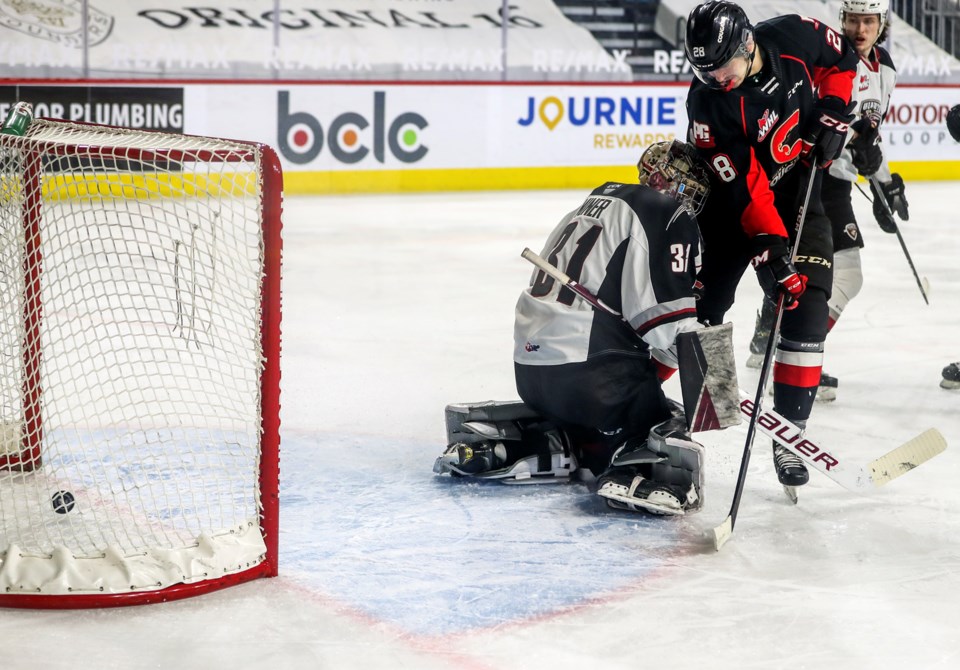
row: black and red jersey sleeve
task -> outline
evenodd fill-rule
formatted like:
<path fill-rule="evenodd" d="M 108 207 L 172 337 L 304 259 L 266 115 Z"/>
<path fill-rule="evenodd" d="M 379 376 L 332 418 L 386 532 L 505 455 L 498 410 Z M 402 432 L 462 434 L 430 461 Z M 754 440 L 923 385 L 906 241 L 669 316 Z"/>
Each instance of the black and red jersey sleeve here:
<path fill-rule="evenodd" d="M 711 198 L 722 198 L 729 216 L 739 219 L 743 230 L 751 237 L 763 233 L 787 236 L 785 227 L 775 207 L 767 168 L 761 161 L 757 151 L 764 150 L 764 144 L 754 143 L 755 133 L 749 128 L 757 122 L 748 118 L 745 98 L 741 95 L 715 92 L 695 79 L 688 95 L 689 140 L 711 168 L 714 178 Z"/>

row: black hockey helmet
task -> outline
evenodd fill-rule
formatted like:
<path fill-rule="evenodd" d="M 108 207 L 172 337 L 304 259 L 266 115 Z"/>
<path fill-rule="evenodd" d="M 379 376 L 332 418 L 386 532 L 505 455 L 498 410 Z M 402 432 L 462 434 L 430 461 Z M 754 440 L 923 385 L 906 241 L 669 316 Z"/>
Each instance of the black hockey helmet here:
<path fill-rule="evenodd" d="M 695 7 L 689 14 L 686 25 L 685 54 L 693 69 L 698 75 L 719 68 L 736 56 L 750 57 L 746 43 L 753 34 L 753 29 L 743 9 L 738 5 L 727 0 L 710 0 Z"/>

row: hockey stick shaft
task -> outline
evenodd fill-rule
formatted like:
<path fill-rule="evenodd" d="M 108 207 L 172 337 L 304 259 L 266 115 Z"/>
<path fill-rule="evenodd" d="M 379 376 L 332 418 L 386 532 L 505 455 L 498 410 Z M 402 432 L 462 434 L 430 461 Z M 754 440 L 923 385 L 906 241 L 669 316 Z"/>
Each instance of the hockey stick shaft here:
<path fill-rule="evenodd" d="M 895 233 L 910 268 L 923 298 L 926 304 L 929 305 L 929 296 L 923 281 L 920 277 L 917 271 L 898 226 L 896 227 Z M 892 220 L 894 214 L 884 195 L 879 181 L 875 174 L 868 178 L 874 189 L 874 194 L 878 194 L 873 197 L 881 202 L 882 206 Z M 866 194 L 861 190 L 862 193 Z"/>
<path fill-rule="evenodd" d="M 560 282 L 598 310 L 622 319 L 622 314 L 604 303 L 591 292 L 556 267 L 528 248 L 525 248 L 521 256 L 532 263 L 542 271 Z"/>
<path fill-rule="evenodd" d="M 759 416 L 762 408 L 762 402 L 773 360 L 775 347 L 779 334 L 785 303 L 785 295 L 781 292 L 777 301 L 774 324 L 768 336 L 765 353 L 761 368 L 760 377 L 749 421 L 742 458 L 730 511 L 723 523 L 713 529 L 715 549 L 719 550 L 732 534 L 735 525 L 744 488 Z M 798 213 L 795 237 L 791 253 L 791 260 L 796 258 L 810 200 L 817 174 L 816 166 L 811 166 L 810 173 L 802 206 Z"/>

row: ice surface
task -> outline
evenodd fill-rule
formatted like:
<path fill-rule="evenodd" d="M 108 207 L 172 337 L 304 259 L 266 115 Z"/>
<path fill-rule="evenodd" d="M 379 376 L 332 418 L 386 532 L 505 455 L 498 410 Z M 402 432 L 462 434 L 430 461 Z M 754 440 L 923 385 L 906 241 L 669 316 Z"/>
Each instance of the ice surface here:
<path fill-rule="evenodd" d="M 853 194 L 866 241 L 864 288 L 828 339 L 825 370 L 841 379 L 838 401 L 816 407 L 809 426 L 832 447 L 866 462 L 933 425 L 951 445 L 944 454 L 874 493 L 858 497 L 814 472 L 796 507 L 789 505 L 774 475 L 768 440 L 758 437 L 733 539 L 717 554 L 703 535 L 728 514 L 746 426 L 699 436 L 707 447 L 705 509 L 686 519 L 665 519 L 608 510 L 581 484 L 528 487 L 454 481 L 434 476 L 430 467 L 444 446 L 443 406 L 453 402 L 515 398 L 511 362 L 513 305 L 533 268 L 518 256 L 525 245 L 538 249 L 555 223 L 587 194 L 581 191 L 288 198 L 285 205 L 281 575 L 188 601 L 114 610 L 47 612 L 0 610 L 4 668 L 300 668 L 633 669 L 666 663 L 700 668 L 951 668 L 960 664 L 956 616 L 960 609 L 960 394 L 938 388 L 941 367 L 960 358 L 960 240 L 953 183 L 907 183 L 912 219 L 901 227 L 918 270 L 932 285 L 931 306 L 925 306 L 896 238 L 878 230 L 865 198 Z M 741 386 L 752 390 L 757 374 L 743 366 L 761 292 L 748 272 L 732 312 Z M 679 399 L 679 386 L 672 379 L 666 389 Z"/>

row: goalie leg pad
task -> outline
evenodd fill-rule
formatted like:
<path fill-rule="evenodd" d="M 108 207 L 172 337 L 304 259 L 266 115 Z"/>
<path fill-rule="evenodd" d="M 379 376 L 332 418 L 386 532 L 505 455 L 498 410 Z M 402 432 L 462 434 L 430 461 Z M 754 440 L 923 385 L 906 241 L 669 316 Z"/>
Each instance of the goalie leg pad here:
<path fill-rule="evenodd" d="M 739 409 L 739 393 L 732 339 L 732 324 L 728 323 L 681 334 L 677 337 L 677 350 L 682 397 L 687 420 L 687 427 L 692 431 L 704 431 L 721 429 L 740 424 L 741 419 Z"/>
<path fill-rule="evenodd" d="M 616 453 L 610 467 L 598 481 L 598 495 L 605 498 L 609 506 L 621 509 L 678 515 L 699 511 L 703 504 L 703 446 L 692 440 L 686 431 L 683 418 L 676 416 L 655 426 L 651 431 L 644 449 Z"/>
<path fill-rule="evenodd" d="M 525 422 L 543 421 L 539 414 L 521 401 L 485 401 L 483 402 L 451 404 L 445 408 L 445 418 L 448 444 L 459 442 L 469 443 L 495 439 L 514 440 L 521 440 L 520 425 Z"/>

